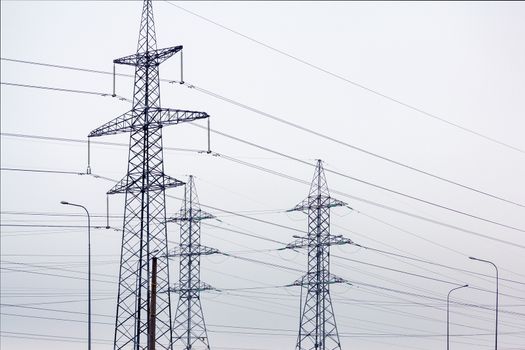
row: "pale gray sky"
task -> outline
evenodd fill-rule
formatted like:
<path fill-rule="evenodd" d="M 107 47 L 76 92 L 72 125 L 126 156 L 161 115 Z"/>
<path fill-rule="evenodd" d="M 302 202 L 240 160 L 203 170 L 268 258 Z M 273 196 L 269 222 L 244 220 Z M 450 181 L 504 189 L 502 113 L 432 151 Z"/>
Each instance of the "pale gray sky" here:
<path fill-rule="evenodd" d="M 184 8 L 339 75 L 455 123 L 524 150 L 525 112 L 525 2 L 172 2 Z M 305 65 L 205 21 L 163 1 L 153 3 L 159 47 L 183 44 L 186 82 L 381 155 L 520 204 L 525 203 L 525 154 L 496 144 L 433 119 Z M 86 205 L 96 217 L 93 224 L 105 226 L 106 193 L 113 183 L 89 176 L 1 171 L 1 230 L 1 349 L 85 349 L 85 315 L 70 312 L 85 312 L 85 228 L 23 227 L 13 225 L 83 225 L 83 216 L 51 216 L 83 213 L 59 204 L 62 199 Z M 493 279 L 346 246 L 332 248 L 332 271 L 355 283 L 354 287 L 335 285 L 331 288 L 343 349 L 444 349 L 447 317 L 443 300 L 453 285 L 341 259 L 341 257 L 474 287 L 455 292 L 455 300 L 493 308 L 495 295 L 478 289 L 494 290 Z M 208 112 L 215 129 L 310 162 L 322 157 L 327 168 L 429 201 L 525 230 L 525 209 L 411 171 L 279 123 L 182 85 L 165 83 L 161 86 L 162 106 Z M 525 263 L 523 249 L 333 194 L 357 210 L 335 209 L 332 216 L 332 233 L 344 235 L 363 245 L 493 276 L 492 266 L 467 260 L 470 255 L 492 260 L 500 267 L 500 277 L 521 282 L 500 281 L 500 349 L 525 349 Z M 141 2 L 73 1 L 1 1 L 1 57 L 111 71 L 113 59 L 135 52 L 141 8 Z M 193 173 L 201 202 L 306 231 L 306 216 L 284 212 L 307 196 L 307 186 L 211 155 L 194 152 L 165 151 L 166 173 L 180 179 Z M 295 345 L 298 322 L 299 289 L 270 289 L 203 294 L 202 299 L 212 349 L 292 349 Z M 1 132 L 85 140 L 89 131 L 129 110 L 129 103 L 108 97 L 33 89 L 1 85 Z M 202 229 L 203 243 L 221 250 L 293 268 L 306 269 L 305 256 L 296 252 L 254 252 L 280 245 L 224 230 L 228 228 L 288 243 L 297 232 L 210 210 L 221 219 Z M 525 246 L 525 233 L 466 217 L 359 183 L 327 172 L 329 188 L 498 239 Z M 110 349 L 113 335 L 120 232 L 97 229 L 92 231 L 94 262 L 94 338 L 101 341 L 94 350 Z M 1 168 L 45 169 L 84 172 L 87 164 L 85 144 L 2 136 Z M 202 259 L 202 280 L 220 289 L 285 285 L 300 277 L 299 273 L 213 255 Z M 111 76 L 2 61 L 0 81 L 111 93 Z M 454 349 L 492 349 L 493 343 L 494 311 L 470 306 L 453 305 L 451 330 Z M 314 168 L 213 134 L 212 151 L 310 181 Z M 96 174 L 118 180 L 126 173 L 127 147 L 92 145 L 92 170 Z M 164 129 L 165 147 L 206 149 L 206 133 L 190 125 L 178 125 Z M 173 58 L 161 67 L 161 78 L 179 79 L 179 58 Z M 132 79 L 117 77 L 117 94 L 129 98 L 132 93 Z M 367 287 L 363 283 L 442 299 L 434 300 Z M 111 214 L 123 215 L 122 197 L 111 198 Z M 168 197 L 167 212 L 175 213 L 181 201 Z M 127 134 L 93 140 L 126 143 Z M 169 240 L 178 241 L 178 226 L 169 225 Z M 122 228 L 121 217 L 111 218 L 111 227 Z M 171 280 L 176 281 L 178 263 L 173 261 Z M 183 189 L 173 189 L 167 193 L 181 198 Z M 118 66 L 118 72 L 133 74 L 131 69 Z"/>

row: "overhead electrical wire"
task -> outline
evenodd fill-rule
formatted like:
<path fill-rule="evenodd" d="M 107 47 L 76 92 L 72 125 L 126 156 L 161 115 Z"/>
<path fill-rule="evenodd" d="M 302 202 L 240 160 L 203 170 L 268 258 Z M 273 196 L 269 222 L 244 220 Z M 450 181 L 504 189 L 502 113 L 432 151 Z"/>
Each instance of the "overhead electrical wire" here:
<path fill-rule="evenodd" d="M 89 142 L 86 140 L 74 139 L 72 138 L 54 137 L 39 135 L 32 135 L 17 133 L 11 133 L 1 132 L 0 135 L 10 137 L 31 139 L 51 141 L 57 141 L 66 142 L 87 144 Z M 96 145 L 118 146 L 121 147 L 129 147 L 129 144 L 101 141 L 90 140 L 89 143 Z M 164 146 L 163 149 L 173 151 L 203 153 L 207 152 L 204 150 L 183 148 L 168 147 Z"/>
<path fill-rule="evenodd" d="M 404 294 L 421 298 L 431 299 L 435 301 L 439 301 L 443 302 L 446 301 L 445 299 L 422 294 L 403 291 L 397 289 L 380 286 L 363 282 L 357 282 L 350 280 L 347 283 L 351 285 L 366 286 L 366 287 L 375 288 L 391 292 L 397 293 Z M 230 254 L 223 254 L 225 255 L 250 262 L 281 269 L 302 273 L 304 271 L 298 269 L 282 265 L 279 265 L 263 261 L 256 259 L 248 258 L 237 256 Z M 455 302 L 456 304 L 461 305 L 483 309 L 494 310 L 493 308 L 485 307 L 476 304 Z M 525 316 L 525 314 L 509 311 L 501 311 L 514 315 Z M 283 287 L 291 287 L 291 285 L 287 286 L 280 286 Z"/>
<path fill-rule="evenodd" d="M 166 0 L 165 1 L 169 4 L 183 11 L 234 34 L 250 41 L 286 57 L 344 82 L 350 84 L 363 90 L 390 101 L 407 108 L 420 114 L 459 129 L 463 131 L 500 145 L 518 152 L 525 154 L 525 150 L 519 148 L 463 126 L 440 117 L 435 114 L 426 111 L 420 108 L 390 96 L 357 82 L 344 77 L 341 75 L 330 71 L 326 69 L 272 46 L 226 26 L 190 10 Z"/>
<path fill-rule="evenodd" d="M 361 183 L 405 197 L 442 209 L 483 221 L 507 228 L 525 233 L 525 229 L 519 228 L 488 219 L 446 206 L 442 205 L 426 200 L 395 190 L 360 179 L 327 168 L 326 171 L 336 174 Z M 225 133 L 215 130 L 210 130 L 213 132 L 220 135 L 258 148 L 302 163 L 308 165 L 313 166 L 313 164 L 297 158 L 253 143 Z M 525 207 L 524 205 L 512 202 L 514 204 L 523 207 Z M 203 128 L 203 127 L 195 123 L 195 126 Z M 501 199 L 503 198 L 492 196 L 495 198 Z"/>
<path fill-rule="evenodd" d="M 262 261 L 256 259 L 252 259 L 238 256 L 231 254 L 224 254 L 224 255 L 251 262 L 257 263 L 276 268 L 281 268 L 286 270 L 290 270 L 296 272 L 302 272 L 302 270 L 292 268 Z M 243 290 L 258 289 L 275 288 L 280 286 L 263 286 L 264 287 L 251 287 L 243 288 L 221 289 L 222 290 Z M 36 274 L 57 276 L 69 278 L 73 278 L 75 277 L 57 275 L 45 273 L 38 273 Z M 35 273 L 35 272 L 5 268 L 2 269 L 24 272 Z M 49 269 L 61 270 L 71 272 L 78 272 L 67 269 L 50 268 Z M 484 308 L 477 305 L 463 304 L 468 306 Z M 23 264 L 25 265 L 38 266 L 33 264 Z M 510 312 L 513 314 L 520 314 L 518 313 Z M 492 308 L 485 308 L 490 310 Z M 106 282 L 105 280 L 100 282 Z M 80 278 L 74 278 L 77 279 L 82 279 Z M 286 286 L 281 286 L 282 287 L 288 287 Z M 409 294 L 408 292 L 404 294 Z"/>
<path fill-rule="evenodd" d="M 339 334 L 342 337 L 387 337 L 404 338 L 408 337 L 413 338 L 440 337 L 446 337 L 446 334 L 426 333 L 421 334 L 419 333 L 375 333 L 353 332 L 350 333 L 344 332 Z M 214 330 L 214 328 L 223 328 L 247 330 L 266 331 L 275 331 L 295 333 L 295 329 L 272 328 L 264 327 L 234 326 L 236 325 L 208 324 L 208 326 L 212 327 L 212 332 L 223 333 L 220 331 Z M 60 321 L 80 323 L 88 323 L 84 320 L 67 318 L 51 317 L 19 314 L 2 312 L 0 315 L 25 318 L 30 318 L 56 321 Z M 453 334 L 453 336 L 460 337 L 489 336 L 493 336 L 493 333 L 464 333 L 462 334 Z M 114 325 L 110 322 L 93 321 L 94 324 L 109 325 Z M 524 332 L 503 332 L 499 334 L 506 335 L 521 334 Z M 261 333 L 241 333 L 244 334 L 263 334 Z M 273 334 L 268 334 L 269 335 L 275 335 Z"/>
<path fill-rule="evenodd" d="M 251 289 L 253 289 L 252 287 Z"/>
<path fill-rule="evenodd" d="M 249 217 L 251 216 L 243 215 L 239 215 L 245 218 L 253 219 L 260 222 L 267 223 L 275 224 L 275 223 L 264 220 L 253 218 Z M 219 208 L 211 207 L 212 208 L 220 211 L 224 211 L 225 210 L 223 210 Z M 279 227 L 286 228 L 290 229 L 290 227 L 279 225 Z M 226 211 L 227 212 L 232 214 L 237 215 L 237 213 L 229 211 Z M 111 181 L 115 181 L 113 179 L 105 178 L 106 179 Z M 284 242 L 280 242 L 276 241 L 276 242 L 284 244 Z M 203 206 L 208 207 L 210 206 L 203 205 Z M 52 226 L 54 227 L 58 226 L 56 225 Z M 173 197 L 179 199 L 181 198 Z M 40 226 L 44 226 L 42 225 L 37 225 Z M 102 227 L 97 227 L 100 228 L 104 228 Z M 168 197 L 170 197 L 169 194 Z M 6 224 L 1 224 L 4 225 Z M 52 225 L 47 225 L 50 226 Z"/>
<path fill-rule="evenodd" d="M 517 243 L 493 237 L 471 230 L 466 229 L 455 225 L 448 224 L 444 222 L 396 208 L 357 196 L 351 195 L 341 191 L 331 189 L 330 192 L 336 194 L 355 200 L 369 204 L 383 209 L 391 211 L 425 221 L 459 231 L 495 241 L 520 248 L 525 249 L 525 246 Z M 250 163 L 217 153 L 219 157 L 227 160 L 251 167 L 255 169 L 285 178 L 296 182 L 309 185 L 310 182 L 285 174 L 279 172 L 271 169 Z M 363 210 L 358 210 L 352 209 L 358 213 L 363 213 Z M 521 231 L 523 229 L 517 228 L 516 229 Z M 327 168 L 325 171 L 329 171 Z"/>
<path fill-rule="evenodd" d="M 242 288 L 239 290 L 246 290 L 247 288 Z M 258 289 L 260 289 L 260 287 L 255 288 Z M 255 289 L 253 288 L 248 288 L 250 289 Z M 266 288 L 268 287 L 264 287 L 262 288 Z"/>
<path fill-rule="evenodd" d="M 370 321 L 344 315 L 341 315 L 337 318 L 347 319 L 353 321 L 352 328 L 357 329 L 361 329 L 371 331 L 371 329 L 369 328 L 360 327 L 355 325 L 354 321 L 357 321 L 365 323 L 371 323 L 384 326 L 399 328 L 409 329 L 415 331 L 426 332 L 422 330 L 410 327 L 400 327 L 397 325 L 388 324 L 383 322 Z M 277 303 L 274 301 L 260 300 L 262 301 L 257 300 L 258 304 L 273 306 L 277 306 L 280 308 L 295 309 L 287 304 Z M 478 331 L 484 331 L 489 332 L 490 330 L 482 328 L 468 326 L 463 324 L 453 323 L 454 325 L 463 326 L 467 328 L 474 329 Z M 250 301 L 251 304 L 254 300 L 254 296 L 246 296 L 230 293 L 227 295 L 236 295 Z M 525 329 L 517 327 L 521 332 L 516 332 L 513 334 L 520 334 L 525 332 Z M 434 321 L 437 321 L 441 323 L 443 321 L 433 318 L 427 318 Z M 424 319 L 427 319 L 425 316 Z M 276 298 L 272 299 L 275 300 Z"/>
<path fill-rule="evenodd" d="M 104 97 L 115 97 L 122 101 L 129 102 L 133 102 L 126 98 L 119 96 L 114 96 L 109 93 L 104 93 L 91 91 L 71 89 L 54 87 L 33 85 L 17 83 L 7 82 L 0 82 L 0 84 L 8 86 L 22 87 L 47 90 L 63 92 L 77 93 L 82 94 L 96 95 Z"/>
<path fill-rule="evenodd" d="M 329 172 L 376 188 L 401 196 L 438 208 L 468 217 L 520 232 L 525 233 L 525 229 L 506 224 L 472 214 L 430 201 L 417 197 L 395 190 L 379 185 L 327 168 L 324 168 L 325 172 Z M 270 153 L 279 155 L 285 158 L 310 166 L 315 167 L 315 164 L 306 161 L 282 152 L 274 150 L 223 132 L 214 129 L 210 129 L 211 132 L 236 141 L 243 143 Z M 196 127 L 204 128 L 206 127 L 196 124 L 191 124 Z"/>
<path fill-rule="evenodd" d="M 334 138 L 279 117 L 244 104 L 216 93 L 192 84 L 188 84 L 184 82 L 179 82 L 185 84 L 190 88 L 213 97 L 235 105 L 252 112 L 298 129 L 339 144 L 364 153 L 368 155 L 391 163 L 436 179 L 477 193 L 483 195 L 524 208 L 525 204 L 520 203 L 474 188 L 429 172 L 375 153 L 362 148 Z M 94 73 L 107 74 L 112 74 L 114 73 L 104 71 L 67 66 L 43 63 L 23 60 L 4 58 L 0 58 L 3 60 L 14 62 L 39 65 L 51 67 L 82 71 Z M 173 80 L 161 79 L 161 81 L 165 81 L 171 83 L 180 81 Z M 126 74 L 117 74 L 121 76 L 132 77 L 132 75 Z M 525 151 L 520 151 L 524 153 Z"/>
<path fill-rule="evenodd" d="M 375 248 L 362 245 L 358 245 L 364 249 L 377 252 L 378 253 L 387 255 L 391 255 L 405 259 L 406 259 L 436 266 L 449 269 L 466 273 L 490 278 L 495 280 L 495 276 L 464 269 L 460 268 L 423 259 L 408 256 Z M 525 282 L 506 278 L 504 277 L 498 277 L 499 280 L 518 284 L 525 285 Z"/>
<path fill-rule="evenodd" d="M 87 71 L 89 71 L 88 69 Z M 45 65 L 45 64 L 44 63 L 44 65 Z M 73 67 L 73 69 L 74 69 L 74 68 Z"/>
<path fill-rule="evenodd" d="M 474 188 L 429 172 L 420 169 L 367 150 L 337 139 L 295 123 L 249 106 L 217 94 L 191 84 L 189 87 L 213 97 L 235 105 L 244 109 L 271 119 L 314 135 L 366 154 L 373 157 L 383 160 L 396 165 L 436 179 L 480 194 L 486 196 L 514 205 L 525 208 L 525 204 L 520 203 Z"/>
<path fill-rule="evenodd" d="M 370 200 L 332 189 L 331 192 L 378 207 L 401 214 L 459 231 L 477 236 L 483 238 L 525 249 L 525 245 L 523 245 L 494 237 L 471 230 L 466 229 L 424 216 L 416 214 L 403 210 L 399 209 Z M 244 161 L 218 153 L 214 153 L 214 155 L 240 164 L 294 181 L 304 184 L 310 184 L 309 182 L 286 174 Z M 238 138 L 234 136 L 221 133 L 224 136 L 250 145 L 300 162 L 306 165 L 312 166 L 312 164 L 302 160 L 277 151 L 271 150 L 267 148 Z M 521 232 L 525 232 L 523 229 L 500 223 L 487 219 L 472 215 L 473 218 L 477 218 L 483 221 L 510 228 Z M 450 208 L 442 206 L 452 211 L 461 213 L 467 216 L 471 216 L 471 214 L 466 213 Z M 422 201 L 438 207 L 442 207 L 441 205 L 423 200 Z M 94 177 L 104 178 L 102 175 L 91 174 Z M 83 175 L 85 173 L 78 173 L 72 172 L 79 175 Z M 327 168 L 325 171 L 335 172 Z M 412 196 L 399 193 L 410 198 Z M 110 181 L 114 181 L 113 179 L 105 178 Z M 58 141 L 62 138 L 56 138 Z M 28 168 L 24 171 L 30 171 Z M 45 138 L 51 139 L 50 136 Z M 255 218 L 250 219 L 257 220 Z M 213 132 L 218 132 L 214 130 Z M 362 211 L 357 211 L 361 213 Z"/>
<path fill-rule="evenodd" d="M 273 222 L 261 219 L 251 217 L 247 215 L 241 214 L 231 211 L 224 210 L 219 208 L 205 205 L 202 206 L 234 215 L 249 219 L 268 224 L 275 225 L 281 228 L 291 229 L 300 233 L 304 233 L 304 231 L 295 229 L 288 226 L 277 224 Z M 286 243 L 282 242 L 269 239 L 267 240 L 284 245 Z M 112 179 L 96 175 L 93 175 L 111 181 L 116 181 Z M 52 227 L 66 227 L 63 225 L 55 225 Z M 180 200 L 180 198 L 173 196 L 167 195 L 168 197 L 172 197 Z M 34 225 L 40 227 L 45 225 Z M 15 224 L 16 225 L 8 225 L 11 226 L 20 226 Z M 222 227 L 217 226 L 218 229 Z M 105 228 L 103 227 L 96 227 L 99 228 Z M 73 224 L 68 226 L 74 226 Z M 47 226 L 52 226 L 51 224 Z M 247 234 L 250 235 L 254 234 Z M 239 233 L 239 231 L 236 232 Z M 4 225 L 6 224 L 1 224 Z M 24 225 L 27 226 L 29 225 Z M 259 238 L 261 237 L 256 237 Z"/>
<path fill-rule="evenodd" d="M 422 275 L 400 270 L 385 266 L 374 264 L 369 263 L 332 254 L 333 257 L 339 258 L 357 263 L 371 266 L 377 268 L 386 269 L 394 272 L 406 274 L 426 279 L 433 280 L 439 282 L 447 283 L 457 285 L 461 285 L 457 283 Z M 264 236 L 253 234 L 246 234 L 245 232 L 222 227 L 206 223 L 206 225 L 214 228 L 223 229 L 227 231 L 250 236 L 255 238 L 268 240 Z M 420 261 L 424 260 L 416 259 L 404 256 L 398 254 L 392 253 L 390 254 L 400 257 L 408 258 L 413 260 Z M 378 250 L 373 248 L 366 247 L 361 245 L 357 245 L 360 247 L 384 253 L 385 251 Z M 516 283 L 525 284 L 524 282 L 521 282 L 502 278 L 501 280 L 510 281 Z M 284 244 L 284 242 L 277 241 L 268 239 L 270 242 L 275 243 Z M 494 277 L 485 274 L 473 273 L 473 274 L 485 276 L 490 277 Z M 456 268 L 456 269 L 464 272 L 471 273 L 470 271 Z M 439 266 L 444 267 L 444 265 L 440 264 L 433 264 Z M 271 250 L 264 250 L 267 251 L 272 251 L 276 249 Z M 425 262 L 429 263 L 428 261 Z"/>
<path fill-rule="evenodd" d="M 77 173 L 71 172 L 71 174 L 80 175 L 83 173 Z M 3 169 L 1 170 L 5 170 L 7 169 Z M 244 260 L 246 260 L 245 258 Z M 248 261 L 250 261 L 249 259 Z"/>

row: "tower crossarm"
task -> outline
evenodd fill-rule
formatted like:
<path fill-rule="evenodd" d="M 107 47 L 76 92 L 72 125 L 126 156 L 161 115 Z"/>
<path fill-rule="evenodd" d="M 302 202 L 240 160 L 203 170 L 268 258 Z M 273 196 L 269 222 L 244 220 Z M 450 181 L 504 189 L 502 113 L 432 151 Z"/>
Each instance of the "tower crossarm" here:
<path fill-rule="evenodd" d="M 326 274 L 326 278 L 319 280 L 316 277 L 317 273 L 313 273 L 307 274 L 293 282 L 290 286 L 308 286 L 320 284 L 330 284 L 343 283 L 350 284 L 350 282 L 340 277 L 328 272 L 324 271 L 324 274 Z M 320 272 L 323 274 L 323 271 Z"/>
<path fill-rule="evenodd" d="M 212 219 L 216 218 L 214 215 L 200 209 L 195 209 L 191 211 L 191 216 L 187 215 L 188 213 L 184 211 L 183 211 L 178 215 L 176 215 L 167 219 L 168 222 L 177 222 L 192 221 L 194 222 L 208 219 Z"/>
<path fill-rule="evenodd" d="M 290 249 L 307 248 L 313 246 L 311 245 L 318 246 L 327 246 L 338 245 L 353 244 L 353 241 L 351 239 L 343 237 L 342 235 L 330 235 L 319 242 L 316 240 L 314 241 L 308 237 L 304 237 L 294 236 L 296 240 L 286 245 L 284 249 Z"/>
<path fill-rule="evenodd" d="M 181 244 L 177 247 L 172 249 L 168 253 L 167 257 L 176 257 L 183 256 L 187 257 L 192 256 L 196 256 L 217 254 L 221 252 L 217 249 L 205 246 L 204 245 L 192 246 L 190 251 L 188 245 Z"/>
<path fill-rule="evenodd" d="M 183 46 L 174 46 L 169 48 L 158 49 L 138 53 L 119 58 L 112 61 L 117 64 L 129 65 L 133 66 L 144 67 L 157 66 L 178 52 L 182 50 Z"/>
<path fill-rule="evenodd" d="M 159 128 L 164 126 L 194 121 L 194 120 L 208 118 L 209 116 L 207 113 L 194 111 L 182 110 L 167 108 L 153 107 L 155 108 L 147 108 L 133 109 L 93 130 L 87 137 L 95 137 L 135 131 L 152 128 Z"/>
<path fill-rule="evenodd" d="M 186 284 L 182 285 L 180 283 L 176 283 L 167 290 L 167 292 L 178 293 L 180 294 L 190 292 L 199 292 L 203 291 L 212 290 L 219 291 L 219 290 L 212 286 L 204 282 L 199 282 L 199 284 L 188 287 Z"/>
<path fill-rule="evenodd" d="M 341 206 L 346 206 L 347 203 L 326 195 L 320 195 L 316 196 L 310 196 L 301 202 L 291 209 L 287 210 L 287 212 L 297 211 L 301 211 L 307 213 L 308 213 L 308 210 L 314 210 L 324 208 L 329 208 Z"/>
<path fill-rule="evenodd" d="M 142 174 L 137 174 L 135 177 L 134 174 L 128 174 L 107 192 L 107 194 L 137 193 L 149 191 L 159 191 L 167 189 L 184 185 L 186 183 L 164 174 L 157 174 L 159 175 L 152 174 L 150 177 L 150 181 L 149 185 L 145 186 L 143 181 Z"/>
<path fill-rule="evenodd" d="M 153 123 L 158 123 L 162 125 L 168 125 L 177 124 L 185 122 L 190 122 L 195 120 L 208 118 L 209 116 L 206 112 L 202 112 L 183 110 L 174 109 L 168 108 L 157 108 L 155 109 L 158 113 L 158 119 L 153 119 Z"/>

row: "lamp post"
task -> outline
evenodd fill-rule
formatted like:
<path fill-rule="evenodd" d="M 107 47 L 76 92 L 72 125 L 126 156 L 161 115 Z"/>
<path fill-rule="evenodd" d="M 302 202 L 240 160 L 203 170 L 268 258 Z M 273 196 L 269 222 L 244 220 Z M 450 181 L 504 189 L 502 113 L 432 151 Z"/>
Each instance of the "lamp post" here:
<path fill-rule="evenodd" d="M 449 350 L 449 311 L 449 304 L 450 294 L 455 290 L 463 288 L 468 287 L 468 284 L 465 284 L 465 285 L 454 288 L 449 291 L 447 297 L 447 350 Z"/>
<path fill-rule="evenodd" d="M 469 257 L 469 259 L 487 263 L 492 265 L 495 268 L 496 272 L 496 310 L 495 337 L 495 350 L 497 350 L 498 340 L 497 342 L 498 336 L 498 314 L 499 294 L 499 282 L 498 269 L 496 265 L 492 262 L 487 260 L 481 259 L 474 257 Z"/>
<path fill-rule="evenodd" d="M 88 350 L 91 350 L 91 247 L 90 226 L 91 228 L 90 221 L 90 216 L 89 212 L 86 207 L 78 204 L 71 203 L 64 201 L 59 202 L 64 205 L 68 205 L 78 207 L 84 209 L 87 215 L 88 221 Z"/>

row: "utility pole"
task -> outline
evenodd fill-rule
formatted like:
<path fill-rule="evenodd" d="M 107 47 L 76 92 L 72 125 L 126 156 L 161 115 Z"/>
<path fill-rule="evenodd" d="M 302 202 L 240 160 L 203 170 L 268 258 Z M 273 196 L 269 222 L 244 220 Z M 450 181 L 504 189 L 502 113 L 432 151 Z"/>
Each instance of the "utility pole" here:
<path fill-rule="evenodd" d="M 149 336 L 148 345 L 148 350 L 155 350 L 156 330 L 156 309 L 157 287 L 157 257 L 152 257 L 152 264 L 151 293 L 149 313 L 148 328 L 148 338 Z"/>
<path fill-rule="evenodd" d="M 340 350 L 341 346 L 330 294 L 330 285 L 334 283 L 348 283 L 347 281 L 330 273 L 330 245 L 352 244 L 352 241 L 339 235 L 335 236 L 330 234 L 330 208 L 338 206 L 347 206 L 344 202 L 335 199 L 330 196 L 321 160 L 317 160 L 314 176 L 308 197 L 289 211 L 300 211 L 308 214 L 308 235 L 304 237 L 293 236 L 297 239 L 285 247 L 289 249 L 307 248 L 308 254 L 307 273 L 293 284 L 301 286 L 300 315 L 299 331 L 296 346 L 296 350 Z M 306 290 L 304 304 L 302 298 L 304 287 Z"/>
<path fill-rule="evenodd" d="M 159 256 L 157 278 L 158 290 L 165 290 L 169 289 L 168 257 L 165 204 L 165 189 L 180 186 L 183 182 L 164 174 L 162 135 L 163 127 L 184 122 L 188 122 L 209 117 L 207 113 L 164 108 L 160 107 L 160 92 L 159 65 L 182 49 L 182 45 L 157 50 L 152 4 L 152 0 L 144 0 L 137 49 L 137 53 L 112 61 L 116 64 L 135 66 L 134 91 L 132 109 L 122 115 L 92 131 L 87 137 L 94 137 L 130 132 L 129 155 L 127 174 L 107 194 L 125 194 L 125 204 L 114 342 L 114 350 L 125 349 L 142 350 L 148 348 L 148 320 L 151 294 L 150 285 L 151 276 L 150 263 L 153 252 L 157 251 Z M 156 338 L 155 343 L 157 349 L 171 349 L 172 341 L 171 306 L 169 292 L 157 295 L 156 308 Z"/>
<path fill-rule="evenodd" d="M 200 280 L 200 256 L 219 253 L 218 250 L 201 245 L 200 220 L 215 218 L 210 214 L 201 210 L 194 182 L 193 176 L 190 176 L 185 188 L 184 200 L 179 214 L 169 220 L 180 224 L 180 243 L 178 247 L 170 252 L 168 256 L 176 256 L 180 257 L 179 283 L 170 288 L 170 292 L 179 293 L 179 300 L 173 325 L 174 329 L 173 346 L 174 350 L 210 350 L 206 327 L 201 305 L 200 292 L 215 289 Z"/>

